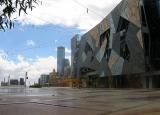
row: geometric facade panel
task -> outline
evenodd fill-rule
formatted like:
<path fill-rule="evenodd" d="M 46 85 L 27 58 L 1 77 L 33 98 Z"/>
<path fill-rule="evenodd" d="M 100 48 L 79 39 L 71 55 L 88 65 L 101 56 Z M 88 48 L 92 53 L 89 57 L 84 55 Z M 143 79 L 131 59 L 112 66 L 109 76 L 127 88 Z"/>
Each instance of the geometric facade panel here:
<path fill-rule="evenodd" d="M 142 48 L 144 48 L 143 44 L 142 35 L 142 31 L 140 29 L 137 34 L 137 37 Z"/>
<path fill-rule="evenodd" d="M 102 59 L 104 56 L 104 55 L 106 48 L 107 43 L 107 39 L 105 39 L 104 42 L 103 42 L 101 47 L 96 56 L 96 57 L 99 62 L 100 63 Z"/>
<path fill-rule="evenodd" d="M 122 0 L 122 2 L 107 16 L 97 25 L 89 31 L 82 36 L 83 39 L 80 40 L 79 46 L 78 57 L 80 58 L 77 58 L 78 62 L 77 68 L 80 70 L 85 67 L 93 69 L 100 76 L 121 75 L 127 74 L 140 73 L 145 72 L 145 60 L 144 43 L 142 33 L 143 33 L 141 21 L 139 1 L 141 0 Z M 84 73 L 78 72 L 82 75 Z"/>
<path fill-rule="evenodd" d="M 112 75 L 121 75 L 122 73 L 124 60 L 121 56 L 117 61 L 112 67 L 111 69 Z"/>
<path fill-rule="evenodd" d="M 113 50 L 111 52 L 110 58 L 108 64 L 109 68 L 112 69 L 112 68 L 116 63 L 120 56 Z"/>

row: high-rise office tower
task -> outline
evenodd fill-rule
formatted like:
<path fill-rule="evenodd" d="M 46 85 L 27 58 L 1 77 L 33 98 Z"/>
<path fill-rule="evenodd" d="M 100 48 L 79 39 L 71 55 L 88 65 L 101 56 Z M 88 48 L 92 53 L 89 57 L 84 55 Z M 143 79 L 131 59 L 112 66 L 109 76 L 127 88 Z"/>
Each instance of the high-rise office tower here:
<path fill-rule="evenodd" d="M 77 76 L 77 57 L 78 51 L 77 53 L 79 44 L 80 37 L 77 33 L 71 40 L 71 76 L 73 77 Z"/>
<path fill-rule="evenodd" d="M 64 72 L 64 67 L 65 53 L 65 48 L 61 46 L 62 47 L 58 47 L 57 50 L 57 69 L 58 77 L 62 77 Z"/>

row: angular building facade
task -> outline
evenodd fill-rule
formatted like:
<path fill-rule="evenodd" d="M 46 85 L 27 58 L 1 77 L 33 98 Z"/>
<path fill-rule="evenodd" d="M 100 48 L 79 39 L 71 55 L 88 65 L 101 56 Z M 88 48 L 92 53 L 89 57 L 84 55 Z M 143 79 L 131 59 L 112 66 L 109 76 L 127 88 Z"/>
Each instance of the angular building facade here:
<path fill-rule="evenodd" d="M 134 87 L 160 87 L 160 85 L 157 81 L 160 81 L 158 75 L 160 68 L 160 7 L 160 0 L 122 0 L 118 6 L 96 26 L 81 37 L 81 39 L 78 45 L 78 53 L 72 54 L 78 58 L 73 59 L 72 63 L 77 62 L 76 66 L 78 71 L 76 75 L 78 77 L 85 77 L 87 80 L 88 86 L 97 87 L 95 86 L 110 87 L 131 87 L 130 83 L 134 85 Z M 152 81 L 155 81 L 155 84 L 152 83 Z"/>

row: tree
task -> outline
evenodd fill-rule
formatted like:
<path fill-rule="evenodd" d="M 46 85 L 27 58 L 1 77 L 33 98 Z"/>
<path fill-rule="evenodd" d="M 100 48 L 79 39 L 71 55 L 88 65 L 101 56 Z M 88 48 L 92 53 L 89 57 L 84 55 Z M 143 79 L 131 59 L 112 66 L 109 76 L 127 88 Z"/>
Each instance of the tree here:
<path fill-rule="evenodd" d="M 18 12 L 20 17 L 22 11 L 23 12 L 26 14 L 27 14 L 27 11 L 28 9 L 32 11 L 33 9 L 34 7 L 35 9 L 35 5 L 37 5 L 41 2 L 38 0 L 0 0 L 0 30 L 2 30 L 2 28 L 5 32 L 5 28 L 9 28 L 10 29 L 14 27 L 14 23 L 12 18 L 11 18 L 13 14 L 17 12 L 17 14 Z"/>

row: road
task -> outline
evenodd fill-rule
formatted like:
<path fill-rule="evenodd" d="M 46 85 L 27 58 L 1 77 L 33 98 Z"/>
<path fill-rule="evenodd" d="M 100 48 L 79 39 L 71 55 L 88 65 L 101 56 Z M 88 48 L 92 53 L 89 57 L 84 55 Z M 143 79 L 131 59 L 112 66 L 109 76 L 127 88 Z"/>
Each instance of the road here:
<path fill-rule="evenodd" d="M 14 87 L 10 88 L 6 87 L 1 87 L 0 90 L 0 115 L 160 115 L 160 90 L 156 90 L 152 89 L 153 90 L 145 89 L 134 90 L 128 89 L 124 90 L 116 89 L 118 90 L 110 89 L 84 89 L 62 88 L 43 88 L 37 89 Z"/>

